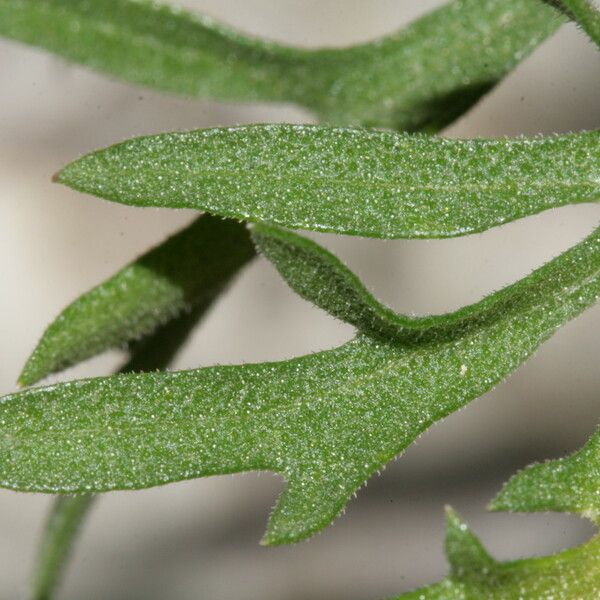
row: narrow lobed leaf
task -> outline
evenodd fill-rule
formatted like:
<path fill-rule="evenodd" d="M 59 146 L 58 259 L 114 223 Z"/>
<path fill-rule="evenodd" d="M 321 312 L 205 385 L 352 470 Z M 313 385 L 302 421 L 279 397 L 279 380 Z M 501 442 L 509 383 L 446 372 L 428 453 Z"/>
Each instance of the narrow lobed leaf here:
<path fill-rule="evenodd" d="M 356 327 L 359 331 L 374 337 L 390 338 L 407 345 L 414 343 L 422 344 L 441 337 L 450 336 L 470 326 L 483 324 L 490 316 L 489 308 L 499 314 L 514 298 L 514 286 L 499 292 L 476 304 L 468 306 L 449 314 L 418 317 L 410 317 L 396 313 L 376 300 L 357 277 L 332 254 L 311 240 L 288 231 L 258 223 L 251 228 L 252 238 L 262 254 L 266 256 L 293 290 L 301 296 L 336 317 Z"/>
<path fill-rule="evenodd" d="M 600 520 L 600 430 L 598 430 L 583 448 L 568 457 L 532 465 L 512 477 L 490 506 L 491 510 L 528 511 L 554 511 L 575 513 L 590 519 L 598 524 Z"/>
<path fill-rule="evenodd" d="M 447 522 L 446 550 L 451 567 L 451 574 L 439 583 L 400 596 L 395 600 L 539 600 L 543 599 L 562 600 L 595 600 L 600 593 L 600 535 L 580 547 L 567 550 L 551 556 L 506 562 L 497 562 L 491 559 L 479 541 L 455 513 L 450 512 Z"/>
<path fill-rule="evenodd" d="M 68 59 L 133 82 L 189 96 L 224 100 L 294 102 L 313 110 L 319 118 L 339 124 L 357 124 L 408 129 L 443 127 L 469 108 L 564 21 L 557 11 L 534 0 L 456 0 L 413 23 L 406 29 L 375 42 L 344 49 L 301 50 L 261 41 L 230 30 L 208 18 L 144 0 L 4 0 L 0 1 L 0 35 L 48 49 Z"/>
<path fill-rule="evenodd" d="M 49 375 L 113 347 L 117 347 L 142 338 L 181 314 L 191 312 L 182 322 L 183 332 L 205 311 L 240 268 L 252 258 L 254 250 L 244 225 L 203 214 L 192 224 L 124 268 L 108 280 L 81 296 L 65 309 L 47 329 L 21 373 L 20 384 L 29 385 Z M 166 337 L 161 344 L 152 344 L 147 351 L 165 351 Z M 169 329 L 168 337 L 177 338 L 173 329 Z M 173 338 L 171 345 L 178 346 L 178 340 Z M 140 360 L 141 347 L 135 357 Z"/>
<path fill-rule="evenodd" d="M 491 558 L 477 539 L 450 509 L 447 520 L 446 551 L 451 568 L 449 576 L 440 583 L 400 596 L 397 600 L 467 600 L 483 598 L 494 600 L 511 600 L 518 598 L 525 600 L 551 599 L 556 600 L 594 600 L 600 596 L 600 535 L 596 535 L 588 543 L 551 556 L 498 563 Z M 598 520 L 599 463 L 600 429 L 583 448 L 569 457 L 532 466 L 514 476 L 491 505 L 492 510 L 513 510 L 528 511 L 551 510 L 577 513 Z"/>
<path fill-rule="evenodd" d="M 349 323 L 362 332 L 370 335 L 399 338 L 414 331 L 423 321 L 397 314 L 377 301 L 357 277 L 335 256 L 316 243 L 306 238 L 278 228 L 258 223 L 250 228 L 252 238 L 258 249 L 275 267 L 288 284 L 298 295 L 312 302 L 333 316 Z"/>
<path fill-rule="evenodd" d="M 302 539 L 327 525 L 368 477 L 406 447 L 430 425 L 492 388 L 525 360 L 556 329 L 595 302 L 600 290 L 600 229 L 584 241 L 519 282 L 456 314 L 437 318 L 414 339 L 362 335 L 337 349 L 282 362 L 206 368 L 174 373 L 127 374 L 32 389 L 4 397 L 0 404 L 0 454 L 0 485 L 17 490 L 69 493 L 143 488 L 201 476 L 264 469 L 284 475 L 288 484 L 271 517 L 264 543 L 284 543 Z M 309 297 L 319 298 L 317 285 Z"/>
<path fill-rule="evenodd" d="M 133 139 L 90 154 L 66 166 L 55 179 L 75 189 L 127 205 L 198 209 L 225 216 L 308 230 L 383 238 L 430 238 L 458 236 L 476 232 L 549 209 L 571 203 L 595 202 L 600 199 L 600 134 L 596 131 L 548 137 L 484 140 L 452 140 L 435 137 L 356 129 L 340 129 L 316 126 L 265 125 L 164 134 Z"/>
<path fill-rule="evenodd" d="M 445 552 L 449 563 L 452 576 L 458 579 L 466 578 L 470 579 L 487 578 L 495 568 L 495 562 L 485 549 L 479 540 L 461 520 L 458 514 L 450 507 L 446 507 L 446 527 Z"/>

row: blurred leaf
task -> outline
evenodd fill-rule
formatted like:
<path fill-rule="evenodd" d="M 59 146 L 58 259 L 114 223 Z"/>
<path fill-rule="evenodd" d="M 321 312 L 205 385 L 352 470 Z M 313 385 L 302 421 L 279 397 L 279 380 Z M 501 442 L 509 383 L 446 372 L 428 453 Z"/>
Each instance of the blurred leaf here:
<path fill-rule="evenodd" d="M 439 583 L 399 596 L 397 600 L 549 600 L 596 600 L 600 594 L 600 536 L 596 537 L 584 545 L 564 551 L 552 556 L 497 563 L 487 553 L 479 541 L 454 512 L 449 511 L 447 520 L 446 551 L 451 567 L 450 575 Z"/>
<path fill-rule="evenodd" d="M 189 226 L 124 268 L 108 280 L 81 296 L 65 309 L 46 331 L 26 364 L 20 377 L 21 384 L 29 385 L 52 373 L 63 369 L 106 350 L 144 337 L 172 319 L 184 313 L 190 313 L 175 326 L 163 333 L 162 343 L 151 345 L 145 353 L 160 351 L 159 361 L 165 362 L 162 355 L 170 347 L 176 348 L 179 344 L 177 331 L 184 335 L 195 319 L 204 312 L 236 273 L 255 253 L 244 225 L 204 214 Z M 150 357 L 143 357 L 140 346 L 134 360 L 147 364 Z"/>
<path fill-rule="evenodd" d="M 600 134 L 596 131 L 547 137 L 485 140 L 450 140 L 437 137 L 355 129 L 286 125 L 260 125 L 157 135 L 133 139 L 90 154 L 69 164 L 57 176 L 58 181 L 78 190 L 129 205 L 198 209 L 226 216 L 304 229 L 383 238 L 459 237 L 565 204 L 600 201 Z"/>
<path fill-rule="evenodd" d="M 590 519 L 598 524 L 600 517 L 600 430 L 598 430 L 584 447 L 568 457 L 533 465 L 516 474 L 489 506 L 493 510 L 526 511 L 554 511 L 575 513 Z"/>
<path fill-rule="evenodd" d="M 224 100 L 293 102 L 312 110 L 322 119 L 340 124 L 358 124 L 407 129 L 443 127 L 470 107 L 563 22 L 559 13 L 535 0 L 456 0 L 413 23 L 407 28 L 386 38 L 350 48 L 310 50 L 291 48 L 258 40 L 231 30 L 205 17 L 142 0 L 1 0 L 0 5 L 0 35 L 48 49 L 68 59 L 136 83 L 189 96 Z"/>
<path fill-rule="evenodd" d="M 571 19 L 577 22 L 596 44 L 600 47 L 600 12 L 593 4 L 590 0 L 546 0 L 548 4 L 552 5 L 561 10 Z"/>
<path fill-rule="evenodd" d="M 5 397 L 0 404 L 1 444 L 0 481 L 3 487 L 27 491 L 68 493 L 142 488 L 200 476 L 266 469 L 282 474 L 289 483 L 272 515 L 264 542 L 283 543 L 303 539 L 329 523 L 361 484 L 432 424 L 487 391 L 516 368 L 561 325 L 595 302 L 600 290 L 600 229 L 586 240 L 517 283 L 451 315 L 414 319 L 398 316 L 399 336 L 368 336 L 364 334 L 336 349 L 277 363 L 215 367 L 172 373 L 129 374 L 79 381 L 28 390 Z M 354 280 L 325 251 L 291 233 L 278 232 L 267 253 L 291 284 L 306 278 L 305 295 L 319 303 L 322 282 L 319 276 L 310 284 L 315 268 L 333 271 L 332 278 L 348 282 L 348 304 L 362 301 L 370 309 L 374 301 L 364 302 L 364 291 L 352 289 Z M 277 250 L 287 238 L 293 260 L 285 261 L 286 250 Z M 262 227 L 256 241 L 265 248 L 268 231 Z M 305 254 L 312 246 L 313 254 L 307 261 L 293 249 L 299 246 Z"/>
<path fill-rule="evenodd" d="M 60 496 L 56 498 L 52 506 L 38 553 L 31 596 L 31 600 L 50 600 L 73 546 L 73 542 L 82 521 L 90 507 L 94 497 L 88 494 L 72 496 Z"/>

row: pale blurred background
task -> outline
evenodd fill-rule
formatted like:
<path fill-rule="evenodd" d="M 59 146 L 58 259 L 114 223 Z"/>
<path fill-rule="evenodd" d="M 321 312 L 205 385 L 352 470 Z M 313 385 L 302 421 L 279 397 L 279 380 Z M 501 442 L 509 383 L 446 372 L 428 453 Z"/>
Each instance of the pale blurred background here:
<path fill-rule="evenodd" d="M 485 513 L 485 505 L 511 473 L 532 461 L 559 456 L 582 445 L 598 424 L 598 338 L 600 310 L 596 307 L 563 329 L 506 383 L 432 429 L 351 502 L 345 516 L 309 542 L 282 548 L 262 548 L 257 544 L 282 481 L 265 474 L 211 478 L 134 493 L 113 493 L 100 499 L 85 526 L 59 598 L 66 599 L 136 599 L 342 600 L 383 598 L 438 579 L 447 572 L 442 550 L 444 504 L 451 504 L 466 518 L 497 558 L 505 559 L 555 551 L 586 539 L 592 528 L 575 517 L 556 515 L 510 515 Z M 180 99 L 117 82 L 21 45 L 0 41 L 0 270 L 3 275 L 0 302 L 0 393 L 12 392 L 20 368 L 45 327 L 67 303 L 193 217 L 190 212 L 127 208 L 87 197 L 49 182 L 55 170 L 80 154 L 135 135 L 171 130 L 269 121 L 308 122 L 312 116 L 294 107 L 221 104 Z M 469 238 L 443 241 L 376 241 L 318 236 L 359 274 L 379 298 L 400 311 L 423 313 L 451 310 L 515 280 L 584 237 L 598 222 L 600 206 L 581 206 L 548 213 Z M 600 54 L 574 26 L 567 26 L 532 55 L 489 96 L 445 134 L 453 136 L 489 136 L 562 132 L 600 126 Z M 334 346 L 349 338 L 353 331 L 293 295 L 262 258 L 245 270 L 177 359 L 176 368 L 285 358 Z M 439 1 L 357 0 L 189 0 L 181 3 L 255 34 L 303 46 L 343 45 L 384 35 L 443 2 Z M 49 497 L 0 491 L 0 598 L 23 599 Z M 62 375 L 66 378 L 109 373 L 123 357 L 115 351 Z"/>

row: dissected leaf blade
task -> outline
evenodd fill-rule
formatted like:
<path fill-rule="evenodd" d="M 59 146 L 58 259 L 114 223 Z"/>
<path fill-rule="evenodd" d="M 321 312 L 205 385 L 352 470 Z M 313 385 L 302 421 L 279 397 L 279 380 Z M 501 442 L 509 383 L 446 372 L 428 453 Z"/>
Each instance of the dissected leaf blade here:
<path fill-rule="evenodd" d="M 231 30 L 207 18 L 147 1 L 125 0 L 1 0 L 0 5 L 0 35 L 48 49 L 68 59 L 133 82 L 188 96 L 224 100 L 293 102 L 313 110 L 322 119 L 339 124 L 357 124 L 410 129 L 443 127 L 470 107 L 563 22 L 557 11 L 534 0 L 455 0 L 399 32 L 380 40 L 346 49 L 303 50 L 260 41 Z"/>
<path fill-rule="evenodd" d="M 585 544 L 547 557 L 533 558 L 501 563 L 491 559 L 477 538 L 452 511 L 447 519 L 446 550 L 451 566 L 451 574 L 439 583 L 399 596 L 396 600 L 504 600 L 538 600 L 542 599 L 565 600 L 595 600 L 600 593 L 600 535 Z"/>
<path fill-rule="evenodd" d="M 164 134 L 133 139 L 90 154 L 69 164 L 57 176 L 58 181 L 78 190 L 127 205 L 198 209 L 230 217 L 302 229 L 383 238 L 453 237 L 477 232 L 554 207 L 572 203 L 593 202 L 600 200 L 600 133 L 596 131 L 548 137 L 486 140 L 450 140 L 437 137 L 355 129 L 342 129 L 314 126 L 264 125 Z"/>
<path fill-rule="evenodd" d="M 494 510 L 525 511 L 529 512 L 540 511 L 554 511 L 575 513 L 589 518 L 597 523 L 600 519 L 600 430 L 598 430 L 583 448 L 567 457 L 532 465 L 512 477 L 497 497 L 492 501 L 490 508 Z"/>
<path fill-rule="evenodd" d="M 20 380 L 23 385 L 30 385 L 52 373 L 63 369 L 106 350 L 139 340 L 180 315 L 191 312 L 181 327 L 183 333 L 210 305 L 231 279 L 254 255 L 254 249 L 244 225 L 209 215 L 203 215 L 190 225 L 118 272 L 106 281 L 81 296 L 65 309 L 47 329 L 23 369 Z M 165 352 L 168 345 L 174 348 L 179 344 L 174 333 L 175 328 L 170 328 L 162 344 L 151 344 L 146 352 Z M 141 347 L 136 354 L 136 361 L 141 360 Z"/>
<path fill-rule="evenodd" d="M 173 373 L 130 374 L 65 383 L 6 396 L 0 404 L 0 454 L 0 485 L 11 489 L 67 493 L 141 488 L 207 475 L 266 469 L 282 474 L 288 483 L 271 518 L 265 539 L 266 543 L 286 543 L 306 537 L 329 523 L 364 480 L 402 450 L 433 423 L 487 391 L 517 367 L 562 324 L 596 301 L 600 288 L 600 231 L 526 278 L 464 311 L 455 328 L 437 320 L 423 342 L 363 335 L 336 349 L 283 362 L 207 368 Z"/>

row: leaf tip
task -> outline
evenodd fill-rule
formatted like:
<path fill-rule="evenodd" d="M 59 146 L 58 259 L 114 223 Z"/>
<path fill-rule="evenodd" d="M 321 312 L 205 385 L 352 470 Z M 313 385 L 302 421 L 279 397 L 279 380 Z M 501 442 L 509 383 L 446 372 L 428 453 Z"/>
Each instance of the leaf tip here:
<path fill-rule="evenodd" d="M 31 385 L 37 381 L 32 377 L 29 373 L 26 365 L 19 375 L 16 381 L 16 386 L 20 389 Z"/>
<path fill-rule="evenodd" d="M 499 501 L 500 497 L 500 493 L 499 495 L 490 501 L 486 506 L 486 510 L 490 512 L 499 512 L 508 509 Z"/>
<path fill-rule="evenodd" d="M 520 512 L 519 501 L 523 495 L 523 492 L 518 490 L 514 491 L 515 485 L 519 483 L 521 474 L 528 471 L 528 467 L 514 475 L 503 485 L 501 490 L 496 494 L 494 498 L 490 500 L 486 506 L 486 510 L 490 512 Z"/>
<path fill-rule="evenodd" d="M 445 514 L 447 519 L 458 519 L 458 516 L 456 512 L 452 506 L 448 504 L 447 503 L 444 507 Z"/>
<path fill-rule="evenodd" d="M 288 537 L 280 535 L 271 530 L 270 522 L 267 530 L 259 541 L 259 545 L 263 547 L 274 547 L 296 542 L 297 540 L 292 537 Z"/>
<path fill-rule="evenodd" d="M 19 388 L 28 387 L 38 382 L 46 375 L 51 373 L 40 373 L 38 366 L 34 360 L 35 352 L 29 357 L 25 363 L 17 379 L 16 383 Z"/>
<path fill-rule="evenodd" d="M 58 170 L 53 174 L 51 178 L 51 182 L 65 185 L 70 187 L 73 180 L 74 172 L 76 169 L 75 165 L 79 164 L 80 161 L 86 158 L 85 155 L 83 158 L 69 163 Z"/>

